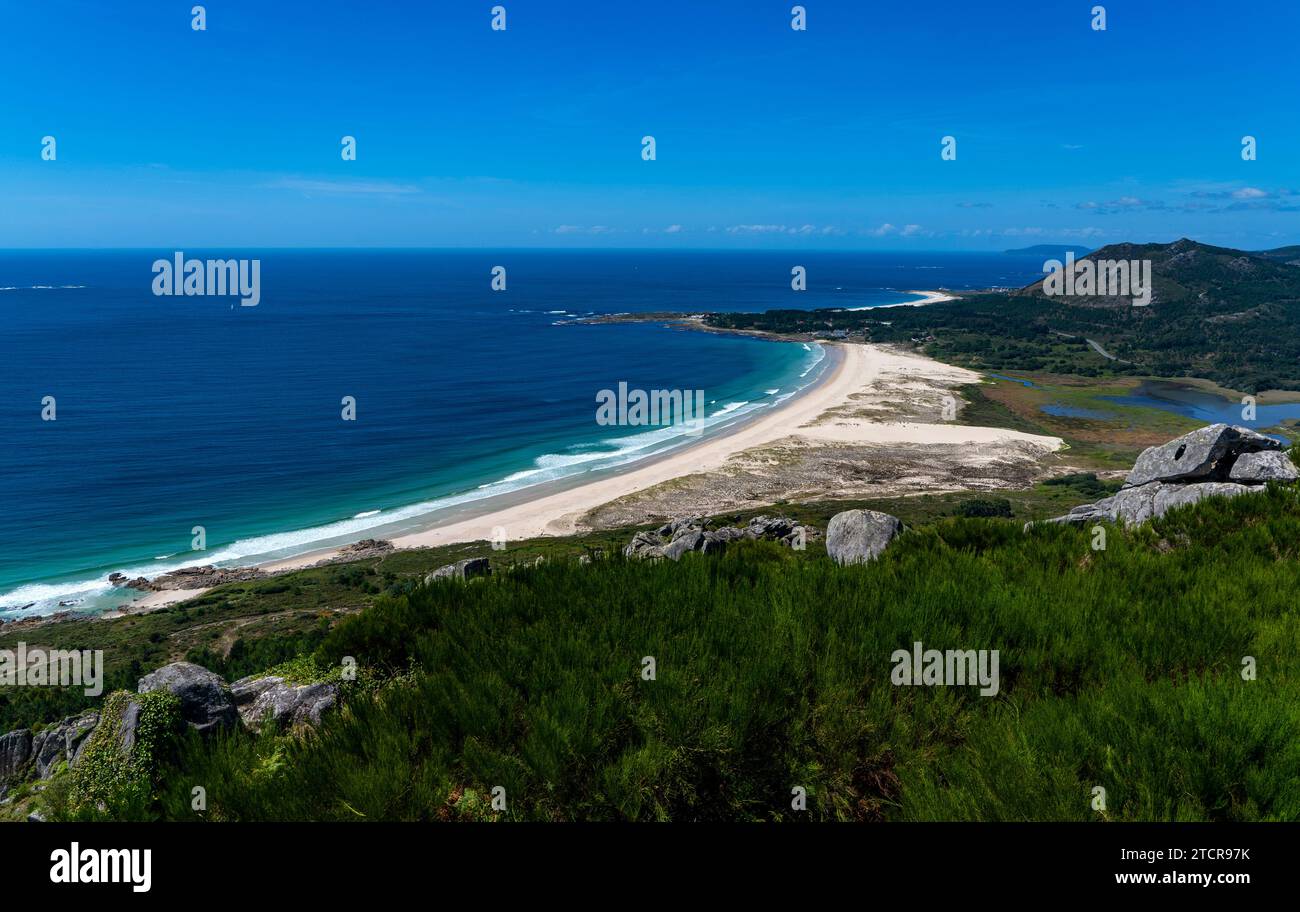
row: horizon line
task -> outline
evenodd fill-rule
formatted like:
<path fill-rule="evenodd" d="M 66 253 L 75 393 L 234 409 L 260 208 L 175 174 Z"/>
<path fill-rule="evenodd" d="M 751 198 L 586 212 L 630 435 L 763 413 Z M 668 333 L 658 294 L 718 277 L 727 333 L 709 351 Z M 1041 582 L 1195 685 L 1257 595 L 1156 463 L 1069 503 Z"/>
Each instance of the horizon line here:
<path fill-rule="evenodd" d="M 1093 250 L 1112 245 L 1097 245 L 1063 242 L 1043 242 L 1016 248 L 868 248 L 846 247 L 708 247 L 614 246 L 597 247 L 490 245 L 268 245 L 183 244 L 112 246 L 76 246 L 58 247 L 36 246 L 0 246 L 0 253 L 65 252 L 122 252 L 195 249 L 201 250 L 335 251 L 455 251 L 464 252 L 487 251 L 556 252 L 631 252 L 676 253 L 708 252 L 727 253 L 863 253 L 886 254 L 1000 254 L 1018 252 L 1040 247 L 1063 247 Z M 1115 244 L 1174 243 L 1158 241 L 1120 241 Z"/>

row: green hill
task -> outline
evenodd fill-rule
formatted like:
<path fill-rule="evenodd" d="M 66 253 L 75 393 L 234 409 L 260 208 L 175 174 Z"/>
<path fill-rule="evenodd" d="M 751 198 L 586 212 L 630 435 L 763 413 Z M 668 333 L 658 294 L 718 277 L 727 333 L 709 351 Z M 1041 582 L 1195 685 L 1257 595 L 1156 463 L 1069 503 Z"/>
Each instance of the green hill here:
<path fill-rule="evenodd" d="M 1141 375 L 1207 378 L 1231 389 L 1252 392 L 1274 389 L 1300 390 L 1300 269 L 1262 256 L 1183 239 L 1171 244 L 1115 244 L 1089 254 L 1088 259 L 1150 259 L 1155 297 L 1148 307 L 1134 307 L 1128 298 L 1046 296 L 1041 281 L 1013 293 L 966 294 L 958 301 L 913 308 L 900 307 L 865 311 L 770 311 L 764 314 L 710 314 L 705 322 L 714 327 L 812 334 L 843 332 L 873 341 L 916 345 L 934 357 L 981 369 L 1037 371 L 1085 375 Z M 1108 360 L 1087 343 L 1091 338 L 1118 360 Z"/>

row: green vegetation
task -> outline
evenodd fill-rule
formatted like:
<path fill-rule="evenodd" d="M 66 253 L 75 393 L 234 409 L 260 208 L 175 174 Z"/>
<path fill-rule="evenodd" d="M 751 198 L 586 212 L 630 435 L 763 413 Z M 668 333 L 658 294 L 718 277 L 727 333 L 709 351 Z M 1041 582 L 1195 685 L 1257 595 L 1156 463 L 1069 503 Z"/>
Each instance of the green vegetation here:
<path fill-rule="evenodd" d="M 65 769 L 52 788 L 51 810 L 59 820 L 132 820 L 149 819 L 154 805 L 158 773 L 163 763 L 173 761 L 177 739 L 182 729 L 179 698 L 164 690 L 143 694 L 117 691 L 104 700 L 101 723 L 89 737 L 80 760 L 70 771 Z M 123 732 L 123 720 L 128 711 L 138 712 L 129 743 Z"/>
<path fill-rule="evenodd" d="M 157 814 L 192 821 L 190 787 L 203 782 L 210 802 L 205 819 L 436 820 L 924 820 L 929 819 L 1300 820 L 1300 640 L 1300 505 L 1294 488 L 1275 487 L 1263 495 L 1201 503 L 1134 530 L 1110 529 L 1105 551 L 1093 551 L 1089 532 L 1055 525 L 1022 533 L 1019 520 L 947 518 L 912 530 L 873 565 L 839 569 L 814 548 L 802 554 L 767 543 L 744 543 L 715 558 L 692 554 L 676 564 L 553 561 L 470 583 L 444 582 L 378 598 L 372 608 L 340 619 L 312 653 L 319 668 L 352 656 L 384 683 L 354 693 L 309 737 L 239 734 L 186 743 L 178 763 L 163 774 Z M 920 640 L 929 648 L 998 649 L 1002 687 L 995 698 L 966 687 L 896 687 L 890 684 L 891 653 Z M 1102 484 L 1086 474 L 1051 486 L 1072 493 Z M 795 785 L 808 790 L 807 814 L 789 807 Z M 1106 814 L 1090 809 L 1093 786 L 1107 789 Z M 644 656 L 656 658 L 656 680 L 642 678 Z M 1255 658 L 1258 680 L 1242 680 L 1246 656 Z M 505 788 L 506 810 L 490 807 L 495 786 Z"/>
<path fill-rule="evenodd" d="M 1115 481 L 1107 482 L 1099 480 L 1094 473 L 1074 473 L 1046 480 L 1042 483 L 1048 487 L 1069 488 L 1083 501 L 1101 499 L 1117 492 L 1122 486 L 1122 481 Z"/>
<path fill-rule="evenodd" d="M 1013 517 L 1013 510 L 1010 501 L 1005 498 L 973 498 L 960 503 L 954 512 L 954 515 L 971 518 L 990 518 L 994 517 L 1009 518 Z"/>

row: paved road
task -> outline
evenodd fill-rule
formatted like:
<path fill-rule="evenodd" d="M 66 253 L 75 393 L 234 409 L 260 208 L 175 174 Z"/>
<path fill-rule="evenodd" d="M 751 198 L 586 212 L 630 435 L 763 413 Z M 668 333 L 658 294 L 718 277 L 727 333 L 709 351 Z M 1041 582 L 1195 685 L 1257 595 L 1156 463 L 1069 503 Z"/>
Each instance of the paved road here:
<path fill-rule="evenodd" d="M 1090 339 L 1084 340 L 1098 353 L 1109 360 L 1116 361 L 1121 360 L 1106 351 L 1098 342 Z"/>

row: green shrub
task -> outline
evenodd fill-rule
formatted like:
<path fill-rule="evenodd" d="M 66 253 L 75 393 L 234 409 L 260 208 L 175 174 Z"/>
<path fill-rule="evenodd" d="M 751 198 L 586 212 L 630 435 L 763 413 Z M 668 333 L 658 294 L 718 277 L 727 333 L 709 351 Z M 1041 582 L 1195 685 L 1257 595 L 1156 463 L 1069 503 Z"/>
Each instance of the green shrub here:
<path fill-rule="evenodd" d="M 969 518 L 990 517 L 1011 518 L 1013 514 L 1012 506 L 1009 500 L 1005 498 L 976 498 L 961 502 L 954 511 L 955 515 Z"/>
<path fill-rule="evenodd" d="M 1110 528 L 1105 551 L 1093 551 L 1090 530 L 980 519 L 948 519 L 906 533 L 870 565 L 841 568 L 822 555 L 760 542 L 737 543 L 720 557 L 689 554 L 679 562 L 551 562 L 465 585 L 420 587 L 342 620 L 318 645 L 313 668 L 326 669 L 353 655 L 372 679 L 306 737 L 234 735 L 204 743 L 192 740 L 166 778 L 163 816 L 190 820 L 189 786 L 207 787 L 213 820 L 478 820 L 495 786 L 504 787 L 508 806 L 492 820 L 1295 820 L 1300 810 L 1300 512 L 1295 489 L 1274 486 L 1258 496 L 1204 501 L 1135 529 Z M 994 698 L 967 687 L 895 687 L 890 681 L 892 651 L 920 640 L 927 648 L 998 649 L 1001 687 Z M 1106 815 L 1091 810 L 1091 789 L 1108 791 Z M 809 793 L 808 811 L 791 810 L 792 787 Z M 1244 656 L 1256 659 L 1259 680 L 1241 680 Z M 646 656 L 655 658 L 655 680 L 642 678 Z"/>
<path fill-rule="evenodd" d="M 1118 481 L 1110 482 L 1099 480 L 1095 473 L 1075 473 L 1046 479 L 1041 483 L 1050 487 L 1064 487 L 1069 488 L 1083 498 L 1101 498 L 1113 493 L 1119 489 L 1122 483 Z"/>
<path fill-rule="evenodd" d="M 147 819 L 151 813 L 157 774 L 163 763 L 169 761 L 182 727 L 179 698 L 163 690 L 140 695 L 119 690 L 105 699 L 99 724 L 89 737 L 80 759 L 69 773 L 66 814 L 73 819 L 92 819 L 101 815 L 114 819 Z M 139 705 L 139 717 L 134 733 L 134 743 L 129 746 L 123 743 L 122 723 L 124 715 L 132 704 Z"/>

